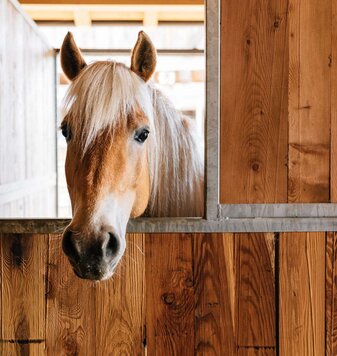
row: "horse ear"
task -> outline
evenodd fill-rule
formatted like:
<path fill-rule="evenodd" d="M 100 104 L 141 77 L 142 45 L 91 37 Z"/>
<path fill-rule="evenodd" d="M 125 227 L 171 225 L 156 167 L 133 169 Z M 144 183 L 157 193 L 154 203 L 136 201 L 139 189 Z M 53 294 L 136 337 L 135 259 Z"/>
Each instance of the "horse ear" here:
<path fill-rule="evenodd" d="M 64 39 L 61 49 L 61 55 L 60 53 L 61 61 L 61 65 L 64 72 L 69 79 L 72 80 L 75 78 L 86 65 L 81 53 L 74 40 L 72 33 L 68 32 Z"/>
<path fill-rule="evenodd" d="M 131 64 L 131 70 L 141 77 L 145 82 L 148 81 L 155 70 L 157 60 L 156 51 L 154 46 L 152 42 L 146 33 L 141 30 L 138 35 L 138 39 L 132 53 Z"/>

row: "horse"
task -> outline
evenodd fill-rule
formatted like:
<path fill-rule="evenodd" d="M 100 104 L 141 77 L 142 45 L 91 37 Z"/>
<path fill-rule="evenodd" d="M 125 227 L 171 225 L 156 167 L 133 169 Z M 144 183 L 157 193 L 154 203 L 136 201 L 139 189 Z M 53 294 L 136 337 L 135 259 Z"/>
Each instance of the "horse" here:
<path fill-rule="evenodd" d="M 182 115 L 150 79 L 155 70 L 157 59 L 156 49 L 147 34 L 141 30 L 132 52 L 130 68 L 123 64 L 111 60 L 86 63 L 70 31 L 65 37 L 60 52 L 61 66 L 70 83 L 63 105 L 63 119 L 60 127 L 67 144 L 65 167 L 66 179 L 72 207 L 72 220 L 63 233 L 62 247 L 76 275 L 81 278 L 99 281 L 111 278 L 124 253 L 126 246 L 125 234 L 128 220 L 139 216 L 162 217 L 199 217 L 203 215 L 204 198 L 203 185 L 204 177 L 203 158 L 199 148 L 201 143 L 193 120 Z"/>

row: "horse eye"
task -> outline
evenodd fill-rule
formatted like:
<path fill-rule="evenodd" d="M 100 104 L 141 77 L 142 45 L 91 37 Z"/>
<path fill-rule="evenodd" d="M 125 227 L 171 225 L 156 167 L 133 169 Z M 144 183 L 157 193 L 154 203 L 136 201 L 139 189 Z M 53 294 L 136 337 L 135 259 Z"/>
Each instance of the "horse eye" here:
<path fill-rule="evenodd" d="M 148 137 L 149 133 L 149 130 L 145 128 L 143 128 L 141 129 L 136 131 L 135 137 L 134 138 L 137 142 L 142 143 L 144 143 Z"/>
<path fill-rule="evenodd" d="M 68 124 L 65 123 L 61 125 L 61 128 L 62 134 L 65 138 L 67 142 L 70 140 L 71 136 L 71 132 Z"/>

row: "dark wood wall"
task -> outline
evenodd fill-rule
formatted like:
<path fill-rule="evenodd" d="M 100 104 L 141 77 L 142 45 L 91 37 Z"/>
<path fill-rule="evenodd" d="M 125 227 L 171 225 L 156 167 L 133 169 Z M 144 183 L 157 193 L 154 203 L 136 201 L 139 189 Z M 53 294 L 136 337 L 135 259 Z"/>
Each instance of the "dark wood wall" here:
<path fill-rule="evenodd" d="M 335 355 L 337 351 L 335 272 L 336 258 L 336 235 L 332 233 L 296 233 L 238 234 L 128 234 L 127 239 L 128 246 L 124 259 L 112 280 L 98 283 L 82 280 L 76 277 L 61 249 L 60 235 L 4 234 L 0 235 L 0 354 L 27 354 L 28 349 L 34 355 L 146 355 L 170 356 L 175 355 L 264 355 L 305 356 Z"/>
<path fill-rule="evenodd" d="M 51 217 L 56 216 L 56 162 L 55 154 L 56 150 L 55 141 L 56 136 L 54 54 L 53 50 L 43 39 L 32 22 L 24 14 L 15 0 L 0 0 L 0 71 L 1 75 L 0 92 L 0 217 Z"/>

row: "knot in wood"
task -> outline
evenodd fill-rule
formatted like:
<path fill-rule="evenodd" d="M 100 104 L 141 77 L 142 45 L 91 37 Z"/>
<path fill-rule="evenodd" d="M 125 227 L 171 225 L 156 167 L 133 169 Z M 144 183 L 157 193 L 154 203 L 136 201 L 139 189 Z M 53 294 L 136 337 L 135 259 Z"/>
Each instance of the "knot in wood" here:
<path fill-rule="evenodd" d="M 63 342 L 63 347 L 67 352 L 68 353 L 72 355 L 78 355 L 78 346 L 76 341 L 72 336 L 68 336 Z"/>
<path fill-rule="evenodd" d="M 185 279 L 185 283 L 186 287 L 190 288 L 193 287 L 193 279 L 189 277 Z"/>
<path fill-rule="evenodd" d="M 260 171 L 260 166 L 259 162 L 253 162 L 251 166 L 253 171 L 258 172 Z"/>
<path fill-rule="evenodd" d="M 173 293 L 166 293 L 162 295 L 162 300 L 163 300 L 165 304 L 170 305 L 172 305 L 174 303 L 175 299 L 175 294 Z"/>
<path fill-rule="evenodd" d="M 274 22 L 273 27 L 276 29 L 278 29 L 280 24 L 280 18 L 276 18 Z"/>

